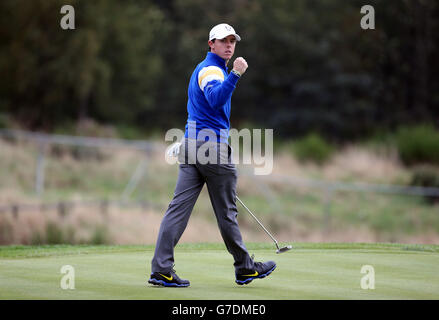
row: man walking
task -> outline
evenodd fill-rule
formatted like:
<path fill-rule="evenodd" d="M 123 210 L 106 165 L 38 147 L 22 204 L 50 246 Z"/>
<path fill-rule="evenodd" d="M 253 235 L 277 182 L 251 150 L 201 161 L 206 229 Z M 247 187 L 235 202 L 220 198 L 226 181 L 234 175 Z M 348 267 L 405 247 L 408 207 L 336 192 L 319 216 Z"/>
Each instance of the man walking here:
<path fill-rule="evenodd" d="M 191 282 L 179 278 L 173 269 L 174 261 L 174 248 L 177 244 L 187 225 L 190 215 L 201 190 L 206 183 L 221 235 L 228 251 L 233 257 L 237 285 L 248 284 L 254 279 L 267 277 L 277 266 L 272 260 L 265 263 L 253 261 L 244 245 L 237 221 L 236 193 L 237 175 L 236 167 L 231 160 L 231 149 L 228 142 L 230 123 L 231 97 L 238 81 L 245 72 L 248 66 L 246 60 L 239 56 L 233 63 L 233 68 L 229 74 L 227 64 L 234 54 L 236 42 L 242 40 L 230 25 L 222 23 L 212 28 L 209 34 L 209 51 L 205 59 L 195 69 L 191 77 L 188 90 L 188 119 L 185 133 L 178 156 L 179 162 L 179 174 L 173 198 L 161 223 L 152 264 L 152 272 L 148 282 L 155 285 L 175 287 L 187 287 Z M 202 161 L 199 156 L 208 157 L 209 161 Z"/>

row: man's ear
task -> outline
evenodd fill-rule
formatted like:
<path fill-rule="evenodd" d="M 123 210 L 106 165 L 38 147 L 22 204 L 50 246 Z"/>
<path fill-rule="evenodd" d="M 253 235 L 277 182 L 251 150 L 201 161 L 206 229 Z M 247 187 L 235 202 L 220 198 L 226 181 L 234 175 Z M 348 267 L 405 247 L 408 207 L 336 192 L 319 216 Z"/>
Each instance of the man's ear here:
<path fill-rule="evenodd" d="M 209 39 L 208 44 L 210 49 L 212 49 L 213 44 L 214 46 L 214 41 L 210 40 Z"/>

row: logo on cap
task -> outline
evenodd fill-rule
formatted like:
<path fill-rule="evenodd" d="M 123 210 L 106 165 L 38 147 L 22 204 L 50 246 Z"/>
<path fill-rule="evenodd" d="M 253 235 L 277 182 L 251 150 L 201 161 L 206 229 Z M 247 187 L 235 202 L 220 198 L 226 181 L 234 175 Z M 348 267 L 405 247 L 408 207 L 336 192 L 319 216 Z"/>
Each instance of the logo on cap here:
<path fill-rule="evenodd" d="M 224 23 L 222 24 L 216 25 L 216 26 L 212 28 L 209 34 L 209 40 L 215 39 L 218 38 L 224 38 L 225 36 L 233 34 L 238 42 L 239 41 L 241 40 L 240 36 L 235 33 L 235 31 L 232 26 Z"/>

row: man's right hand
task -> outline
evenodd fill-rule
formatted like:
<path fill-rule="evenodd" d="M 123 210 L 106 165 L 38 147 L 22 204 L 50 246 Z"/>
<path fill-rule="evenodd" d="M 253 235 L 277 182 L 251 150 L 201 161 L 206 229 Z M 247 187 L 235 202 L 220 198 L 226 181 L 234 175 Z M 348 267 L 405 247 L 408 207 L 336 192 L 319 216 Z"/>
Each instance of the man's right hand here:
<path fill-rule="evenodd" d="M 239 58 L 236 58 L 233 64 L 233 70 L 237 71 L 241 75 L 243 75 L 248 67 L 248 65 L 245 59 L 241 57 L 237 57 Z"/>

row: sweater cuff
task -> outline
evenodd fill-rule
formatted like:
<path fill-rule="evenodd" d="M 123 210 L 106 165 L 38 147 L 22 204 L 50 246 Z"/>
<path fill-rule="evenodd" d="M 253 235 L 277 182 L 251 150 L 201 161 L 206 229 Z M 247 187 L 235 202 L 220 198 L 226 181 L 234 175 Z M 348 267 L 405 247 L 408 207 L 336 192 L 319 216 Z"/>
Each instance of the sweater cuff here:
<path fill-rule="evenodd" d="M 241 78 L 235 74 L 236 73 L 230 72 L 228 76 L 228 79 L 230 79 L 230 82 L 235 86 L 238 81 Z"/>

